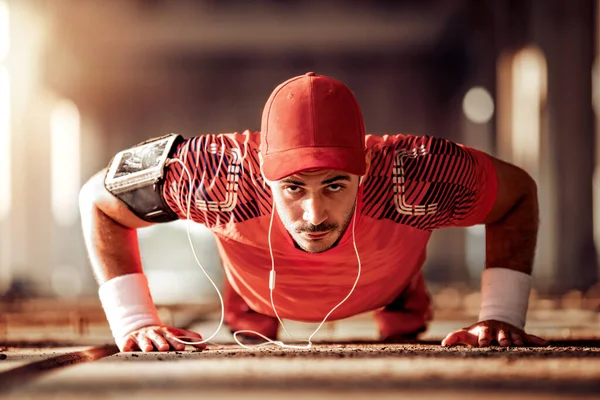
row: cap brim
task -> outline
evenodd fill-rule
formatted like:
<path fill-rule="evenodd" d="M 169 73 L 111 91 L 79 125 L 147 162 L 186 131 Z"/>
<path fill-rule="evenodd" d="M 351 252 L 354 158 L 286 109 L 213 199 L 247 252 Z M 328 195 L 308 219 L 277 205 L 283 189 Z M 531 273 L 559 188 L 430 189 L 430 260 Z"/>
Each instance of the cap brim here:
<path fill-rule="evenodd" d="M 263 156 L 263 173 L 266 179 L 270 181 L 277 181 L 294 174 L 309 170 L 318 169 L 330 169 L 343 171 L 355 175 L 364 175 L 366 171 L 366 163 L 364 150 L 359 148 L 329 147 L 301 147 Z"/>

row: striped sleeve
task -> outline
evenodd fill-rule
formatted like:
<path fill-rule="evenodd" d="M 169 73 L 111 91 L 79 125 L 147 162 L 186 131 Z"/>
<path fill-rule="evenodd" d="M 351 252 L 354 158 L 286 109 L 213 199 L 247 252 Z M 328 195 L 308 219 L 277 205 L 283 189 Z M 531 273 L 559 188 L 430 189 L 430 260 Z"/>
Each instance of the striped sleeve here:
<path fill-rule="evenodd" d="M 260 172 L 258 157 L 257 134 L 249 132 L 231 134 L 203 135 L 188 139 L 179 145 L 167 168 L 163 193 L 166 203 L 182 219 L 191 219 L 210 228 L 224 225 L 233 222 L 240 222 L 269 213 L 271 205 L 269 192 Z"/>
<path fill-rule="evenodd" d="M 497 194 L 497 180 L 495 170 L 490 156 L 480 151 L 448 140 L 426 136 L 422 137 L 411 136 L 399 141 L 395 147 L 392 178 L 394 206 L 398 214 L 399 222 L 411 225 L 420 229 L 430 230 L 452 226 L 468 226 L 482 223 L 493 207 Z"/>

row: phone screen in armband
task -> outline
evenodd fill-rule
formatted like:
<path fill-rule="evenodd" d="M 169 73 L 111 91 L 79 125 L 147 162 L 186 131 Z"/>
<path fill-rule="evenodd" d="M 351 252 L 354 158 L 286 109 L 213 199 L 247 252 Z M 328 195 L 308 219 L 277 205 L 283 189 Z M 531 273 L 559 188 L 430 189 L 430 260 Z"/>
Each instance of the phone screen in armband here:
<path fill-rule="evenodd" d="M 150 184 L 163 177 L 165 163 L 177 137 L 175 134 L 170 136 L 158 139 L 140 145 L 120 152 L 115 156 L 109 168 L 105 181 L 106 188 L 114 194 L 135 189 L 136 188 Z"/>
<path fill-rule="evenodd" d="M 162 198 L 162 187 L 166 162 L 177 144 L 183 141 L 183 136 L 172 134 L 147 141 L 118 153 L 113 159 L 109 165 L 104 184 L 107 190 L 120 199 L 140 218 L 152 222 L 163 222 L 177 219 L 176 215 L 171 211 Z"/>

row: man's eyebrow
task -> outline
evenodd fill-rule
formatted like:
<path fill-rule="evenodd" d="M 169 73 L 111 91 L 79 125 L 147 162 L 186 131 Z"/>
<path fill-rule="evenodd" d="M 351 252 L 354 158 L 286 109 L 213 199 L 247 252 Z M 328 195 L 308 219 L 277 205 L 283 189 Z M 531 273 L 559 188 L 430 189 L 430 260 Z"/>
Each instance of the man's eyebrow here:
<path fill-rule="evenodd" d="M 298 186 L 305 186 L 305 183 L 300 181 L 295 180 L 290 178 L 286 178 L 279 181 L 282 183 Z"/>
<path fill-rule="evenodd" d="M 333 183 L 337 181 L 349 181 L 351 180 L 349 175 L 337 175 L 331 178 L 326 179 L 321 182 L 321 185 L 328 185 Z M 280 179 L 280 183 L 288 184 L 296 186 L 304 186 L 307 184 L 303 182 L 292 178 L 285 178 L 281 180 Z"/>
<path fill-rule="evenodd" d="M 346 181 L 350 181 L 350 176 L 348 175 L 338 175 L 333 177 L 322 181 L 321 184 L 323 185 L 327 185 L 341 180 Z"/>

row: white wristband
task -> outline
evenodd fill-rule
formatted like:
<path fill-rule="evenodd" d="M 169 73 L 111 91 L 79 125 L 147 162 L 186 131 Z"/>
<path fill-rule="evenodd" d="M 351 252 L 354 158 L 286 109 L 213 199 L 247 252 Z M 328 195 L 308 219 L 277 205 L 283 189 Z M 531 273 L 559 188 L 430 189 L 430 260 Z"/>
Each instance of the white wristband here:
<path fill-rule="evenodd" d="M 481 307 L 479 317 L 479 321 L 490 320 L 496 320 L 508 323 L 520 329 L 524 329 L 532 281 L 531 275 L 521 272 L 504 268 L 488 268 L 483 271 L 481 279 Z"/>
<path fill-rule="evenodd" d="M 137 329 L 151 325 L 162 325 L 155 307 L 152 300 L 146 276 L 141 273 L 134 273 L 120 276 L 105 282 L 99 288 L 99 296 L 106 315 L 114 338 L 120 347 L 127 335 Z"/>

